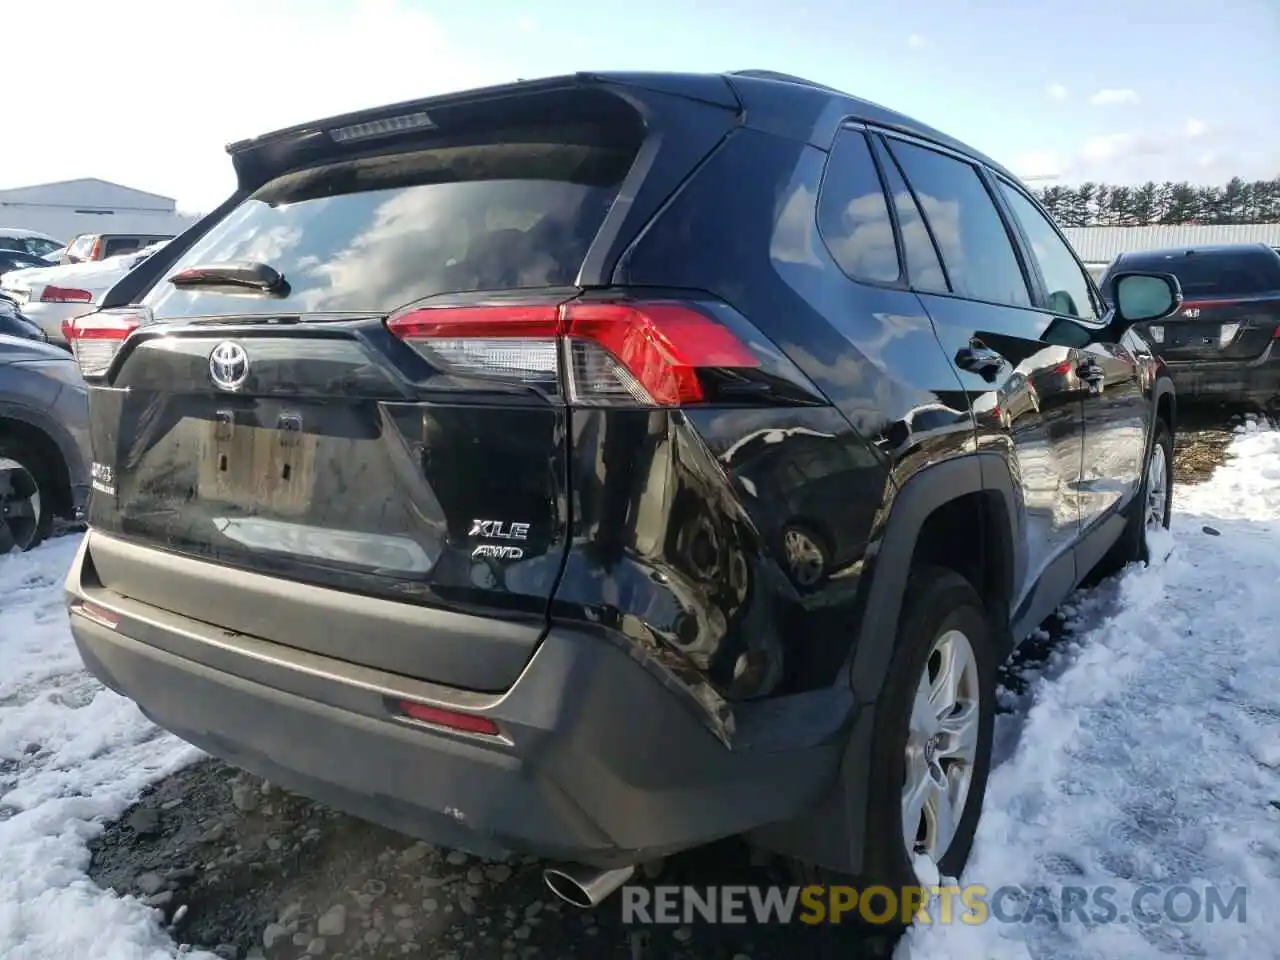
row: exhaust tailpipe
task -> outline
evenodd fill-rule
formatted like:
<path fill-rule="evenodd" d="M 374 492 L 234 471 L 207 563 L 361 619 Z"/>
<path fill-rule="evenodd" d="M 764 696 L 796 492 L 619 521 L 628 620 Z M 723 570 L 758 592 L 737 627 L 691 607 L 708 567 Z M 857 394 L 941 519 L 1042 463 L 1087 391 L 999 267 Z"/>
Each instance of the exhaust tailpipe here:
<path fill-rule="evenodd" d="M 554 894 L 571 905 L 584 909 L 594 908 L 606 899 L 633 876 L 635 872 L 634 864 L 606 871 L 579 864 L 567 864 L 546 869 L 543 875 L 545 883 Z"/>

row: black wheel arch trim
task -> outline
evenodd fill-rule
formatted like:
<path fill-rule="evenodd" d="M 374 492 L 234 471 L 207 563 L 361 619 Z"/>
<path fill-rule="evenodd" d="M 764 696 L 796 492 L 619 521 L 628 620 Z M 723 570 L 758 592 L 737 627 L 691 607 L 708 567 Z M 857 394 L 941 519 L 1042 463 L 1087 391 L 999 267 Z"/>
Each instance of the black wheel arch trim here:
<path fill-rule="evenodd" d="M 1171 377 L 1166 374 L 1161 374 L 1156 380 L 1153 389 L 1152 397 L 1153 403 L 1153 422 L 1159 415 L 1158 411 L 1161 399 L 1165 396 L 1169 396 L 1170 408 L 1170 421 L 1169 426 L 1171 433 L 1176 433 L 1177 398 L 1176 389 Z"/>
<path fill-rule="evenodd" d="M 974 493 L 991 494 L 998 516 L 985 518 L 984 530 L 995 530 L 1000 542 L 983 545 L 986 563 L 999 556 L 1002 599 L 1012 605 L 1016 588 L 1025 579 L 1026 561 L 1020 502 L 1007 460 L 997 452 L 964 454 L 921 469 L 902 484 L 875 549 L 866 602 L 848 667 L 848 677 L 857 703 L 866 704 L 878 700 L 897 638 L 897 630 L 914 551 L 926 519 L 944 504 Z"/>

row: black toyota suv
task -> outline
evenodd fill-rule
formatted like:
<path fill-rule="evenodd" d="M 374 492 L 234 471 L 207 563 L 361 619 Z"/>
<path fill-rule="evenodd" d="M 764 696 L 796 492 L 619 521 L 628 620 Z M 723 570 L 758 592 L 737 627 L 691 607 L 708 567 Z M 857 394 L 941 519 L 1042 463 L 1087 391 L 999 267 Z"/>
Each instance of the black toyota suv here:
<path fill-rule="evenodd" d="M 970 851 L 990 765 L 997 665 L 1094 569 L 1143 559 L 1149 529 L 1168 525 L 1175 396 L 1161 364 L 1129 325 L 1169 315 L 1182 296 L 1168 275 L 1113 275 L 1113 312 L 1037 201 L 1003 167 L 908 117 L 805 81 L 756 70 L 724 75 L 590 74 L 477 90 L 317 121 L 229 146 L 239 188 L 223 205 L 124 278 L 71 338 L 92 394 L 92 522 L 67 581 L 72 630 L 88 668 L 168 730 L 239 766 L 371 820 L 486 857 L 518 852 L 553 859 L 547 882 L 568 901 L 593 906 L 647 860 L 733 834 L 816 867 L 896 885 L 914 883 L 922 855 L 956 876 Z"/>
<path fill-rule="evenodd" d="M 1261 242 L 1167 249 L 1120 254 L 1107 273 L 1152 271 L 1175 275 L 1185 298 L 1179 311 L 1165 322 L 1141 324 L 1142 335 L 1166 362 L 1178 394 L 1185 399 L 1242 402 L 1275 410 L 1280 408 L 1280 251 Z"/>

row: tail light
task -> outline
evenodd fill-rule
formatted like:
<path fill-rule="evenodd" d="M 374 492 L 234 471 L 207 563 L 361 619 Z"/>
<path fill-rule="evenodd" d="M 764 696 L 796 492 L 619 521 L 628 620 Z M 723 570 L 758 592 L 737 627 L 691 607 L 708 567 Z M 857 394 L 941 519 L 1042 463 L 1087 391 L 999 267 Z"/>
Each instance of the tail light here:
<path fill-rule="evenodd" d="M 1164 325 L 1152 325 L 1147 328 L 1152 340 L 1157 343 L 1164 343 Z"/>
<path fill-rule="evenodd" d="M 578 301 L 563 303 L 416 308 L 388 319 L 388 330 L 429 360 L 440 362 L 457 373 L 507 379 L 555 391 L 563 377 L 570 401 L 580 405 L 676 406 L 703 403 L 712 398 L 707 377 L 716 375 L 741 383 L 763 375 L 796 385 L 808 382 L 779 352 L 761 350 L 759 333 L 752 336 L 741 317 L 723 305 L 672 301 Z"/>
<path fill-rule="evenodd" d="M 147 314 L 145 310 L 134 308 L 107 310 L 88 314 L 63 323 L 62 331 L 85 378 L 104 376 L 120 348 L 131 333 L 146 322 Z"/>
<path fill-rule="evenodd" d="M 1240 322 L 1222 323 L 1219 332 L 1219 344 L 1220 348 L 1224 348 L 1232 342 L 1241 326 Z"/>
<path fill-rule="evenodd" d="M 92 303 L 94 295 L 91 291 L 75 288 L 52 286 L 46 286 L 40 295 L 39 301 L 46 303 Z"/>

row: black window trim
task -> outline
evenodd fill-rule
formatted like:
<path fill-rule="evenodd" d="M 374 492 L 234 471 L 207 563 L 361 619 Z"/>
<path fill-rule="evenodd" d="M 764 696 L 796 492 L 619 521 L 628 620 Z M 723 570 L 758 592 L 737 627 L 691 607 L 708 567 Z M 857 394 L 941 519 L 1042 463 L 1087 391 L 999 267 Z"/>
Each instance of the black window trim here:
<path fill-rule="evenodd" d="M 846 120 L 840 124 L 825 152 L 826 156 L 814 203 L 814 227 L 827 255 L 843 276 L 852 282 L 880 289 L 903 291 L 910 289 L 904 253 L 891 198 L 887 190 L 882 169 L 876 161 L 875 152 L 871 144 L 866 125 L 860 121 Z M 899 264 L 898 278 L 894 281 L 881 281 L 851 276 L 835 256 L 821 226 L 820 210 L 828 173 L 831 169 L 836 146 L 842 134 L 848 132 L 861 134 L 870 155 L 888 212 Z"/>
<path fill-rule="evenodd" d="M 912 291 L 919 293 L 929 293 L 953 296 L 957 295 L 940 247 L 929 220 L 916 192 L 899 161 L 881 135 L 876 132 L 873 158 L 879 160 L 878 154 L 882 153 L 892 165 L 905 186 L 928 236 L 946 286 L 946 291 L 940 291 L 917 289 L 911 284 Z M 891 209 L 896 221 L 896 205 L 886 183 L 886 189 Z M 906 271 L 905 244 L 904 246 L 903 264 Z"/>
<path fill-rule="evenodd" d="M 1093 306 L 1099 315 L 1095 320 L 1061 314 L 1048 308 L 1048 290 L 1046 281 L 1035 257 L 1033 248 L 1020 223 L 1002 194 L 998 201 L 1002 215 L 1006 216 L 1025 247 L 1027 259 L 1033 265 L 1038 281 L 1040 302 L 1035 305 L 1036 310 L 1056 316 L 1062 316 L 1089 328 L 1100 330 L 1108 325 L 1107 315 L 1110 311 L 1097 285 L 1076 252 L 1055 221 L 1031 193 L 1011 179 L 983 166 L 983 173 L 992 180 L 992 193 L 1000 194 L 999 185 L 1003 184 L 1030 202 L 1033 208 L 1041 214 L 1067 249 L 1084 279 L 1087 288 L 1094 299 Z"/>
<path fill-rule="evenodd" d="M 906 134 L 888 127 L 875 127 L 875 132 L 885 140 L 896 140 L 944 155 L 973 169 L 996 210 L 1011 246 L 1028 291 L 1030 306 L 977 298 L 955 292 L 940 251 L 939 258 L 948 281 L 951 292 L 921 291 L 917 293 L 948 297 L 1016 310 L 1034 309 L 1055 316 L 1059 315 L 1036 306 L 1037 292 L 1042 283 L 1037 270 L 1034 274 L 1030 271 L 1021 242 L 1021 234 L 1013 232 L 999 200 L 992 195 L 992 187 L 987 178 L 987 165 L 961 152 L 921 137 Z M 886 142 L 887 151 L 893 159 L 914 198 L 915 189 L 892 150 Z M 927 227 L 928 220 L 917 198 L 916 204 Z M 933 238 L 937 250 L 937 238 Z"/>

